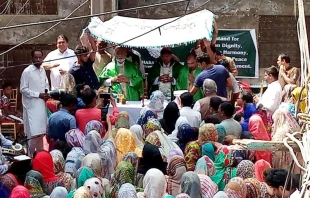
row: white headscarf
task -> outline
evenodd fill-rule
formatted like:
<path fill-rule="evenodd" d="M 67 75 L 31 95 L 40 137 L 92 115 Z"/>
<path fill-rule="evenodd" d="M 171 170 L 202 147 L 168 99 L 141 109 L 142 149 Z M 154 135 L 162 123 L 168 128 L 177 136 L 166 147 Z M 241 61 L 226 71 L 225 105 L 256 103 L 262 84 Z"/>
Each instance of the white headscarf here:
<path fill-rule="evenodd" d="M 151 94 L 150 99 L 150 104 L 149 102 L 148 107 L 152 110 L 153 110 L 157 113 L 158 117 L 158 119 L 161 119 L 163 117 L 164 105 L 164 101 L 165 97 L 163 93 L 161 91 L 157 90 L 158 91 L 155 91 Z"/>
<path fill-rule="evenodd" d="M 179 147 L 176 143 L 172 142 L 170 138 L 164 133 L 158 130 L 153 133 L 156 133 L 158 135 L 161 145 L 160 151 L 161 150 L 163 152 L 165 156 L 168 156 L 171 150 L 176 148 L 180 148 Z"/>
<path fill-rule="evenodd" d="M 135 138 L 136 146 L 137 148 L 142 149 L 143 149 L 144 144 L 143 143 L 142 141 L 143 137 L 143 130 L 141 126 L 136 124 L 132 126 L 131 125 L 130 130 L 133 134 Z"/>
<path fill-rule="evenodd" d="M 68 194 L 68 190 L 67 192 L 66 188 L 62 187 L 58 186 L 60 187 L 56 187 L 52 192 L 50 196 L 50 198 L 67 198 Z"/>
<path fill-rule="evenodd" d="M 176 122 L 174 131 L 171 131 L 173 132 L 169 135 L 168 136 L 173 142 L 177 142 L 178 140 L 177 136 L 178 132 L 178 127 L 184 124 L 189 124 L 189 123 L 186 117 L 182 116 L 180 116 L 177 120 Z"/>
<path fill-rule="evenodd" d="M 137 198 L 137 194 L 136 189 L 133 185 L 129 183 L 124 183 L 126 184 L 123 184 L 119 190 L 118 194 L 118 198 Z"/>
<path fill-rule="evenodd" d="M 148 170 L 144 177 L 143 182 L 144 193 L 138 193 L 138 198 L 161 198 L 166 194 L 167 182 L 165 176 L 160 170 L 153 168 L 149 170 Z"/>
<path fill-rule="evenodd" d="M 225 192 L 221 191 L 217 192 L 213 197 L 214 198 L 228 198 L 227 194 Z"/>

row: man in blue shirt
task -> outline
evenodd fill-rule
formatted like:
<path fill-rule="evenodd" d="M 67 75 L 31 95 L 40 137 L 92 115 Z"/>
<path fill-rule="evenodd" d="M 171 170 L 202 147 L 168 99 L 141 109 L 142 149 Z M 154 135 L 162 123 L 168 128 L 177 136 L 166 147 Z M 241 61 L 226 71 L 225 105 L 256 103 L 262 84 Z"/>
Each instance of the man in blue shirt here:
<path fill-rule="evenodd" d="M 203 83 L 205 79 L 211 79 L 216 82 L 217 88 L 217 95 L 223 97 L 227 98 L 227 92 L 226 88 L 228 87 L 232 87 L 232 80 L 228 72 L 223 65 L 213 65 L 211 62 L 210 56 L 205 54 L 205 55 L 198 57 L 197 58 L 198 65 L 203 71 L 196 77 L 194 85 L 190 93 L 193 95 L 203 86 Z"/>
<path fill-rule="evenodd" d="M 76 54 L 78 60 L 75 64 L 70 70 L 70 74 L 74 77 L 76 84 L 80 84 L 85 83 L 95 90 L 98 90 L 100 86 L 99 83 L 98 78 L 93 68 L 93 64 L 95 60 L 95 52 L 91 50 L 90 54 L 89 51 L 86 47 L 82 46 L 77 46 L 75 50 L 75 54 Z"/>
<path fill-rule="evenodd" d="M 69 130 L 77 128 L 76 120 L 74 116 L 70 114 L 75 111 L 76 106 L 78 102 L 76 97 L 70 94 L 65 94 L 62 98 L 61 100 L 62 108 L 58 111 L 52 114 L 49 119 L 48 126 L 48 138 L 49 142 L 53 141 L 54 142 L 57 140 L 61 140 L 65 141 L 65 135 Z"/>

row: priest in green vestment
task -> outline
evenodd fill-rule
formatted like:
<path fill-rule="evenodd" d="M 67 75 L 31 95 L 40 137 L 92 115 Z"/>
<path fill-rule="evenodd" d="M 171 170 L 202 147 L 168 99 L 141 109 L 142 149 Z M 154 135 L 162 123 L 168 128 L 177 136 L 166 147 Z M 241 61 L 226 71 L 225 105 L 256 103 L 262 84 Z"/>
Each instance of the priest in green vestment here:
<path fill-rule="evenodd" d="M 176 86 L 176 90 L 186 90 L 190 91 L 194 85 L 195 79 L 198 74 L 202 71 L 198 66 L 198 64 L 196 60 L 196 55 L 191 53 L 187 55 L 187 67 L 183 67 L 180 71 L 179 77 L 177 79 Z M 201 89 L 199 90 L 198 90 L 194 96 L 194 101 L 198 101 L 199 99 L 203 98 L 203 93 Z"/>
<path fill-rule="evenodd" d="M 148 92 L 150 96 L 153 91 L 159 90 L 163 93 L 167 100 L 169 101 L 173 99 L 173 92 L 175 89 L 175 87 L 177 80 L 180 71 L 183 66 L 178 62 L 173 59 L 173 55 L 170 48 L 163 48 L 160 53 L 160 58 L 155 62 L 150 71 L 148 74 L 148 79 L 147 77 L 148 85 Z"/>
<path fill-rule="evenodd" d="M 115 49 L 115 57 L 102 71 L 99 76 L 100 82 L 105 86 L 111 86 L 111 92 L 113 95 L 120 94 L 120 92 L 125 95 L 125 99 L 128 101 L 139 101 L 143 93 L 143 83 L 142 85 L 143 79 L 142 74 L 135 64 L 127 60 L 126 61 L 127 48 L 117 47 Z"/>

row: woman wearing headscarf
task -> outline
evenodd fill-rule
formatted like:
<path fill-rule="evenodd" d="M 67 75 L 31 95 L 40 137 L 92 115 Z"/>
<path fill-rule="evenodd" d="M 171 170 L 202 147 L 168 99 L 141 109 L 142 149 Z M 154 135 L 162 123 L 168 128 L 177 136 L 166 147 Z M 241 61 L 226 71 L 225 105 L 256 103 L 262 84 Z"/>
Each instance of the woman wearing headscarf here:
<path fill-rule="evenodd" d="M 147 122 L 143 127 L 145 136 L 146 137 L 151 133 L 158 130 L 161 131 L 161 126 L 158 120 L 154 118 L 150 118 Z"/>
<path fill-rule="evenodd" d="M 108 139 L 106 140 L 101 139 L 100 134 L 96 131 L 94 130 L 89 132 L 86 136 L 85 141 L 83 145 L 83 150 L 86 155 L 90 153 L 97 153 L 99 154 L 103 164 L 104 170 L 104 178 L 109 179 L 110 179 L 112 174 L 114 173 L 114 169 L 116 165 L 117 158 L 116 157 L 116 148 L 113 141 L 112 135 L 111 124 L 109 118 L 107 119 L 108 127 L 108 133 L 107 135 Z"/>
<path fill-rule="evenodd" d="M 169 154 L 172 149 L 179 148 L 175 143 L 170 140 L 166 134 L 158 130 L 149 134 L 146 138 L 146 142 L 147 142 L 156 146 L 160 148 L 159 149 L 162 155 L 164 161 L 167 162 L 167 158 Z"/>
<path fill-rule="evenodd" d="M 15 187 L 14 188 L 11 193 L 10 198 L 30 198 L 30 194 L 28 190 L 24 186 L 20 185 L 19 185 Z"/>
<path fill-rule="evenodd" d="M 168 163 L 166 179 L 167 179 L 167 193 L 170 195 L 175 196 L 177 195 L 181 184 L 181 180 L 182 176 L 186 171 L 186 164 L 184 158 L 180 156 L 176 155 L 177 156 L 172 157 L 171 161 Z"/>
<path fill-rule="evenodd" d="M 191 197 L 200 198 L 204 198 L 204 197 L 202 193 L 201 185 L 200 180 L 197 174 L 191 171 L 184 173 L 181 180 L 181 193 L 185 193 L 189 195 Z"/>
<path fill-rule="evenodd" d="M 126 128 L 129 129 L 130 127 L 129 120 L 129 116 L 128 112 L 124 111 L 123 111 L 119 112 L 119 113 L 116 119 L 115 126 L 116 129 L 122 128 Z"/>
<path fill-rule="evenodd" d="M 71 197 L 74 198 L 92 198 L 92 194 L 89 188 L 84 186 L 81 186 L 81 187 L 77 189 Z M 70 196 L 69 194 L 68 198 Z"/>
<path fill-rule="evenodd" d="M 287 133 L 291 133 L 298 132 L 300 131 L 300 127 L 296 121 L 287 109 L 280 108 L 278 109 L 277 109 L 273 115 L 274 124 L 272 135 L 272 141 L 283 141 L 283 140 Z M 291 161 L 291 157 L 290 153 L 286 152 L 278 151 L 273 152 L 272 161 L 273 168 L 283 168 L 289 170 L 290 166 L 290 165 L 286 162 Z"/>
<path fill-rule="evenodd" d="M 153 168 L 159 169 L 164 174 L 166 174 L 166 169 L 167 165 L 163 160 L 160 152 L 157 146 L 148 143 L 144 146 L 142 154 L 143 157 L 140 159 L 140 163 L 138 168 L 137 181 L 137 185 L 138 187 L 142 187 L 143 186 L 142 184 L 143 178 L 147 171 Z"/>
<path fill-rule="evenodd" d="M 267 161 L 260 159 L 262 160 L 258 160 L 254 165 L 255 173 L 255 177 L 258 181 L 263 182 L 264 182 L 263 176 L 263 172 L 267 169 L 271 168 L 270 162 L 269 164 Z"/>
<path fill-rule="evenodd" d="M 144 129 L 144 125 L 148 122 L 148 120 L 152 118 L 157 119 L 158 119 L 158 116 L 156 112 L 152 110 L 147 110 L 143 116 L 143 117 L 140 118 L 140 116 L 139 118 L 137 122 L 137 124 L 141 125 Z M 139 119 L 141 119 L 141 121 L 139 121 Z"/>
<path fill-rule="evenodd" d="M 195 136 L 193 128 L 188 124 L 183 124 L 178 127 L 178 132 L 177 136 L 178 140 L 178 144 L 181 150 L 184 151 L 187 143 L 197 140 L 196 138 L 195 140 Z"/>
<path fill-rule="evenodd" d="M 82 168 L 78 169 L 75 180 L 73 180 L 72 186 L 76 188 L 70 192 L 68 196 L 68 198 L 72 198 L 77 190 L 75 189 L 78 189 L 83 186 L 87 179 L 89 179 L 95 177 L 95 175 L 93 171 L 90 168 L 86 167 L 80 167 Z"/>
<path fill-rule="evenodd" d="M 62 187 L 56 187 L 52 192 L 50 196 L 50 198 L 67 198 L 68 194 L 68 190 L 67 192 L 66 188 Z"/>
<path fill-rule="evenodd" d="M 10 195 L 14 187 L 16 187 L 18 184 L 17 178 L 12 174 L 10 173 L 8 173 L 0 177 L 0 197 L 3 198 L 9 198 Z"/>
<path fill-rule="evenodd" d="M 124 183 L 126 184 L 123 184 L 119 190 L 118 194 L 118 198 L 137 198 L 137 194 L 136 189 L 133 185 L 129 183 Z"/>
<path fill-rule="evenodd" d="M 83 158 L 81 165 L 83 167 L 87 167 L 91 169 L 96 176 L 96 177 L 101 178 L 104 176 L 102 161 L 99 154 L 97 153 L 91 153 L 87 155 Z"/>
<path fill-rule="evenodd" d="M 213 197 L 216 193 L 218 190 L 218 186 L 213 182 L 209 176 L 202 174 L 197 174 L 199 178 L 201 186 L 203 196 L 205 196 L 207 198 L 213 198 Z"/>
<path fill-rule="evenodd" d="M 164 175 L 160 170 L 153 168 L 149 170 L 148 170 L 143 180 L 143 186 L 144 192 L 138 193 L 138 198 L 162 198 L 166 193 L 167 183 Z"/>
<path fill-rule="evenodd" d="M 135 170 L 135 175 L 137 174 L 139 163 L 139 159 L 138 155 L 134 152 L 130 152 L 126 153 L 123 157 L 122 161 L 123 161 L 131 163 Z"/>
<path fill-rule="evenodd" d="M 54 170 L 55 174 L 59 177 L 59 180 L 62 186 L 64 186 L 67 190 L 71 190 L 71 183 L 73 178 L 72 178 L 70 174 L 64 172 L 65 165 L 65 161 L 62 154 L 59 150 L 54 150 L 50 152 L 50 153 L 52 157 L 54 166 Z"/>
<path fill-rule="evenodd" d="M 31 170 L 26 175 L 26 177 L 24 185 L 28 190 L 30 192 L 31 198 L 43 198 L 47 195 L 43 192 L 43 177 L 41 173 L 37 171 Z"/>
<path fill-rule="evenodd" d="M 247 194 L 247 188 L 245 183 L 243 179 L 239 177 L 234 177 L 229 181 L 224 190 L 224 192 L 229 196 L 227 197 L 236 198 L 246 198 Z"/>
<path fill-rule="evenodd" d="M 218 139 L 218 134 L 215 125 L 210 123 L 211 124 L 205 124 L 199 128 L 199 132 L 198 139 L 197 141 L 194 141 L 187 144 L 185 150 L 185 158 L 187 165 L 188 170 L 190 171 L 194 171 L 197 160 L 202 156 L 202 151 L 201 153 L 202 147 L 205 143 L 209 142 L 215 145 Z"/>
<path fill-rule="evenodd" d="M 137 124 L 136 124 L 132 126 L 131 125 L 130 130 L 134 136 L 136 145 L 136 147 L 142 150 L 144 145 L 143 140 L 144 134 L 143 130 L 141 126 Z"/>
<path fill-rule="evenodd" d="M 180 115 L 178 105 L 174 102 L 170 102 L 166 107 L 163 114 L 163 118 L 159 120 L 160 123 L 165 133 L 169 135 L 170 134 L 175 130 L 175 126 L 176 122 Z"/>
<path fill-rule="evenodd" d="M 124 155 L 128 152 L 136 152 L 141 158 L 142 154 L 142 150 L 138 148 L 137 148 L 134 136 L 129 129 L 121 128 L 119 130 L 118 128 L 117 134 L 114 140 L 117 152 L 117 163 L 119 163 L 122 159 Z"/>
<path fill-rule="evenodd" d="M 101 180 L 95 177 L 88 179 L 84 182 L 84 186 L 88 188 L 89 189 L 90 189 L 92 196 L 92 198 L 104 198 L 105 196 L 105 194 L 104 185 L 103 185 Z"/>
<path fill-rule="evenodd" d="M 269 196 L 267 188 L 266 184 L 263 183 L 258 181 L 257 179 L 253 178 L 249 178 L 244 180 L 245 183 L 247 188 L 246 198 L 270 198 L 270 194 Z"/>
<path fill-rule="evenodd" d="M 236 176 L 236 168 L 232 167 L 232 166 L 234 162 L 232 158 L 232 152 L 228 150 L 228 148 L 224 146 L 220 149 L 220 150 L 216 152 L 214 164 L 216 169 L 215 174 L 211 176 L 212 181 L 213 181 L 217 184 L 220 191 L 224 189 L 225 185 L 227 184 L 230 179 Z"/>
<path fill-rule="evenodd" d="M 243 160 L 238 164 L 237 169 L 237 177 L 240 177 L 244 179 L 251 178 L 255 177 L 254 176 L 254 166 L 253 162 L 252 162 L 248 160 Z"/>
<path fill-rule="evenodd" d="M 201 174 L 203 175 L 212 176 L 215 172 L 215 166 L 212 160 L 207 156 L 204 156 L 202 157 L 198 160 L 196 164 L 195 171 L 193 171 L 197 174 Z"/>
<path fill-rule="evenodd" d="M 80 166 L 81 165 L 77 163 L 82 156 L 86 156 L 85 155 L 83 151 L 82 146 L 84 143 L 85 139 L 85 135 L 78 129 L 73 129 L 66 133 L 66 140 L 69 146 L 73 147 L 72 148 L 71 150 L 67 155 L 65 163 L 65 172 L 70 174 L 73 175 L 77 172 L 76 171 Z"/>
<path fill-rule="evenodd" d="M 57 177 L 54 171 L 54 166 L 52 157 L 50 153 L 46 151 L 39 151 L 35 156 L 33 160 L 33 170 L 36 170 L 40 172 L 43 176 L 43 188 L 44 192 L 48 195 L 50 195 L 52 191 L 55 187 L 60 186 L 62 185 L 60 181 L 59 182 L 59 177 Z"/>
<path fill-rule="evenodd" d="M 184 155 L 182 151 L 178 146 L 177 148 L 175 148 L 171 149 L 167 158 L 167 163 L 169 163 L 171 161 L 172 157 L 177 156 L 175 155 L 180 156 L 184 158 Z"/>
<path fill-rule="evenodd" d="M 177 138 L 178 132 L 179 125 L 180 126 L 184 124 L 189 124 L 189 123 L 186 117 L 182 116 L 180 116 L 177 120 L 175 126 L 175 128 L 170 135 L 167 136 L 174 142 L 178 142 L 178 136 Z"/>
<path fill-rule="evenodd" d="M 139 124 L 141 125 L 143 121 L 142 121 L 145 116 L 145 115 L 148 110 L 152 110 L 153 111 L 158 115 L 158 119 L 160 119 L 163 117 L 164 107 L 164 100 L 165 98 L 162 92 L 158 90 L 152 93 L 150 97 L 150 102 L 148 105 L 141 109 L 140 113 L 138 117 L 137 124 Z"/>
<path fill-rule="evenodd" d="M 118 192 L 121 186 L 126 183 L 134 184 L 135 180 L 135 170 L 133 166 L 129 162 L 121 161 L 118 165 L 116 169 L 116 172 L 114 176 L 114 182 L 110 195 L 111 198 L 118 198 Z"/>
<path fill-rule="evenodd" d="M 261 117 L 259 115 L 255 114 L 250 118 L 249 123 L 249 130 L 253 136 L 255 140 L 264 140 L 269 141 L 271 140 L 265 127 Z M 269 151 L 256 151 L 255 154 L 255 159 L 258 160 L 263 159 L 270 163 L 271 163 L 271 152 Z"/>
<path fill-rule="evenodd" d="M 102 123 L 96 120 L 91 120 L 93 121 L 90 121 L 86 124 L 85 129 L 85 133 L 83 134 L 87 135 L 90 131 L 94 130 L 98 132 L 100 135 L 101 133 L 101 137 L 104 137 L 106 132 L 106 130 L 103 126 Z"/>

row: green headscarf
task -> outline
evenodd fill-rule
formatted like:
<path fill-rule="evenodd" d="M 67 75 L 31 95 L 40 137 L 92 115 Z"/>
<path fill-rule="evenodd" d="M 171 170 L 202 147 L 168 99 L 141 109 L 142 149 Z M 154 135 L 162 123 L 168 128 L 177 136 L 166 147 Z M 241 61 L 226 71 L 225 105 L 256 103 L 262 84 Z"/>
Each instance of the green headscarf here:
<path fill-rule="evenodd" d="M 213 144 L 210 142 L 206 143 L 202 146 L 202 156 L 206 155 L 207 156 L 214 162 L 215 160 L 215 152 Z"/>
<path fill-rule="evenodd" d="M 225 186 L 231 178 L 236 177 L 237 168 L 230 167 L 233 163 L 232 157 L 232 153 L 229 151 L 227 147 L 223 146 L 217 155 L 216 155 L 214 163 L 216 169 L 215 174 L 211 176 L 212 181 L 213 181 L 218 185 L 219 191 L 220 191 L 224 190 Z"/>
<path fill-rule="evenodd" d="M 219 124 L 217 124 L 216 127 L 216 129 L 218 133 L 218 142 L 222 144 L 226 135 L 227 135 L 226 132 L 225 128 L 221 125 Z"/>
<path fill-rule="evenodd" d="M 68 198 L 73 198 L 74 193 L 79 187 L 83 186 L 86 180 L 92 178 L 92 177 L 96 177 L 94 173 L 90 168 L 86 167 L 80 167 L 82 168 L 78 169 L 76 176 L 76 189 L 69 192 L 71 193 L 68 194 Z"/>
<path fill-rule="evenodd" d="M 118 164 L 118 165 L 116 169 L 115 178 L 114 184 L 111 191 L 111 197 L 113 198 L 117 198 L 118 196 L 118 192 L 121 186 L 126 183 L 129 183 L 133 185 L 135 184 L 135 170 L 131 163 L 130 162 L 122 161 Z"/>

